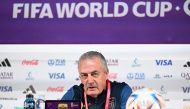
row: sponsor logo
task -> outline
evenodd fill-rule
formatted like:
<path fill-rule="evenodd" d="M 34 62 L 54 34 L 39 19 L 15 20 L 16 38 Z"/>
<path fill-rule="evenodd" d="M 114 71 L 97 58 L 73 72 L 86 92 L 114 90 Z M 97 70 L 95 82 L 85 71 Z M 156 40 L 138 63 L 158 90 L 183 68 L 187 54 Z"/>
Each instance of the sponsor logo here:
<path fill-rule="evenodd" d="M 109 73 L 108 76 L 109 79 L 117 79 L 117 73 Z"/>
<path fill-rule="evenodd" d="M 119 64 L 118 59 L 106 59 L 107 65 L 110 66 L 118 66 Z"/>
<path fill-rule="evenodd" d="M 161 79 L 161 78 L 160 74 L 154 74 L 156 75 L 152 78 L 157 79 Z"/>
<path fill-rule="evenodd" d="M 22 92 L 25 94 L 30 93 L 30 92 L 35 94 L 36 92 L 33 86 L 31 85 Z"/>
<path fill-rule="evenodd" d="M 65 64 L 65 59 L 49 59 L 48 61 L 48 65 L 51 66 L 64 66 Z"/>
<path fill-rule="evenodd" d="M 190 73 L 181 73 L 181 77 L 187 80 L 190 80 Z"/>
<path fill-rule="evenodd" d="M 22 61 L 22 65 L 38 65 L 39 64 L 39 60 L 34 60 L 36 59 L 30 60 L 26 60 L 26 59 Z"/>
<path fill-rule="evenodd" d="M 164 85 L 163 84 L 160 88 L 159 92 L 161 95 L 166 94 L 167 94 L 167 91 Z M 168 98 L 164 97 L 164 100 L 169 102 L 171 100 Z"/>
<path fill-rule="evenodd" d="M 49 73 L 50 80 L 51 79 L 65 79 L 65 74 L 63 73 Z"/>
<path fill-rule="evenodd" d="M 172 60 L 166 60 L 168 59 L 164 60 L 154 60 L 156 61 L 156 65 L 159 66 L 172 66 Z"/>
<path fill-rule="evenodd" d="M 190 67 L 190 61 L 188 61 L 188 63 L 187 61 L 185 65 L 182 66 L 185 67 Z"/>
<path fill-rule="evenodd" d="M 166 99 L 163 100 L 169 102 L 171 100 L 169 99 L 164 98 Z M 171 108 L 166 108 L 169 109 L 173 109 Z"/>
<path fill-rule="evenodd" d="M 10 86 L 0 86 L 0 92 L 12 92 L 12 87 Z"/>
<path fill-rule="evenodd" d="M 133 61 L 132 67 L 140 67 L 141 65 L 139 63 L 138 59 L 136 57 Z"/>
<path fill-rule="evenodd" d="M 183 92 L 186 93 L 190 93 L 190 87 L 182 87 Z"/>
<path fill-rule="evenodd" d="M 133 86 L 131 87 L 133 91 L 134 91 L 145 88 L 145 86 Z"/>
<path fill-rule="evenodd" d="M 71 108 L 72 109 L 78 108 L 79 106 L 79 104 L 72 102 L 70 103 L 58 103 L 58 107 L 57 105 L 58 109 L 69 109 Z M 48 103 L 48 105 L 49 105 L 49 104 Z M 51 104 L 50 103 L 50 105 L 51 105 Z M 69 108 L 69 107 L 70 107 L 70 108 Z"/>
<path fill-rule="evenodd" d="M 48 87 L 47 92 L 64 92 L 64 87 Z"/>
<path fill-rule="evenodd" d="M 13 79 L 13 72 L 1 72 L 0 75 L 0 79 Z"/>
<path fill-rule="evenodd" d="M 172 78 L 174 76 L 170 74 L 166 74 L 168 75 L 165 75 L 162 77 L 167 78 Z"/>
<path fill-rule="evenodd" d="M 0 67 L 11 67 L 11 65 L 8 59 L 7 58 L 5 59 L 4 60 L 0 62 Z"/>
<path fill-rule="evenodd" d="M 183 101 L 188 101 L 189 103 L 190 99 L 184 98 Z"/>
<path fill-rule="evenodd" d="M 0 100 L 17 100 L 19 98 L 11 98 L 13 97 L 9 98 L 4 98 L 0 97 Z"/>
<path fill-rule="evenodd" d="M 163 84 L 160 88 L 160 94 L 167 94 L 167 90 L 165 88 Z"/>
<path fill-rule="evenodd" d="M 145 78 L 145 74 L 143 73 L 128 73 L 127 75 L 127 79 L 130 80 L 135 80 L 133 79 L 138 80 L 144 80 Z"/>
<path fill-rule="evenodd" d="M 29 72 L 27 76 L 26 80 L 34 80 L 34 77 L 32 77 L 32 72 Z"/>

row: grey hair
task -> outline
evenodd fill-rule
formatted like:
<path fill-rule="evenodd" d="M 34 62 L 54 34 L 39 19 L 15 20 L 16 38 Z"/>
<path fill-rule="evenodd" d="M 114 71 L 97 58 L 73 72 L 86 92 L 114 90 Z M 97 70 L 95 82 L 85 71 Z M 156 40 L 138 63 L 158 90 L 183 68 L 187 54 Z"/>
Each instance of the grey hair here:
<path fill-rule="evenodd" d="M 109 71 L 105 57 L 99 52 L 95 51 L 89 51 L 81 55 L 80 59 L 79 57 L 78 67 L 78 69 L 81 61 L 81 60 L 90 59 L 97 58 L 101 60 L 103 67 L 108 74 Z"/>

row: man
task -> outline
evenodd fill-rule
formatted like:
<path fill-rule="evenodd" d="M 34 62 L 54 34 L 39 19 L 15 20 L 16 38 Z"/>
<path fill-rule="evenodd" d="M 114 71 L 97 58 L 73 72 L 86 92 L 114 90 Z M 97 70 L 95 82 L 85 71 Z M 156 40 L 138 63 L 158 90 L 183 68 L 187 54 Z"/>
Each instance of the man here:
<path fill-rule="evenodd" d="M 128 99 L 128 98 L 132 92 L 132 89 L 125 83 L 112 82 L 108 80 L 108 72 L 109 72 L 106 61 L 104 57 L 101 53 L 94 51 L 90 51 L 85 53 L 80 57 L 78 65 L 78 69 L 80 77 L 80 79 L 82 83 L 78 86 L 76 85 L 70 88 L 63 97 L 62 100 L 80 100 L 82 103 L 84 108 L 87 109 L 125 109 L 126 103 Z"/>

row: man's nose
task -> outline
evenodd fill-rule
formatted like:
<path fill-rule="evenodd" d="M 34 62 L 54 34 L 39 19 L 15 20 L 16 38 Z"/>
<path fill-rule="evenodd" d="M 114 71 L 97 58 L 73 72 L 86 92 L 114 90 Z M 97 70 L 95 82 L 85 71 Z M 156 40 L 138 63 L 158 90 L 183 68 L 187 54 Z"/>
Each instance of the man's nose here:
<path fill-rule="evenodd" d="M 90 75 L 88 75 L 87 80 L 88 83 L 93 83 L 93 77 Z"/>

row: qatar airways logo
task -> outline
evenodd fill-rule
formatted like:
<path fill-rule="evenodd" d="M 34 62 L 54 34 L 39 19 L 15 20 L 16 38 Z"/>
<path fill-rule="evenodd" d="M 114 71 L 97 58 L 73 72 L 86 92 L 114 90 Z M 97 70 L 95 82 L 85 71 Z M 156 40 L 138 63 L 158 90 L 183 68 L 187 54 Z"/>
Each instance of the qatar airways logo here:
<path fill-rule="evenodd" d="M 145 86 L 143 85 L 141 86 L 133 86 L 131 87 L 133 91 L 139 90 L 145 88 Z"/>
<path fill-rule="evenodd" d="M 183 73 L 185 72 L 181 73 L 181 77 L 187 80 L 190 80 L 190 73 Z"/>
<path fill-rule="evenodd" d="M 107 59 L 106 61 L 108 66 L 118 66 L 119 64 L 119 63 L 118 59 Z"/>
<path fill-rule="evenodd" d="M 0 79 L 13 79 L 13 72 L 0 72 Z"/>
<path fill-rule="evenodd" d="M 26 60 L 26 59 L 22 61 L 22 65 L 30 65 L 33 66 L 31 65 L 35 66 L 39 64 L 39 60 L 34 59 L 30 60 Z"/>
<path fill-rule="evenodd" d="M 48 87 L 47 92 L 63 92 L 64 91 L 64 87 L 60 86 L 61 87 Z"/>

